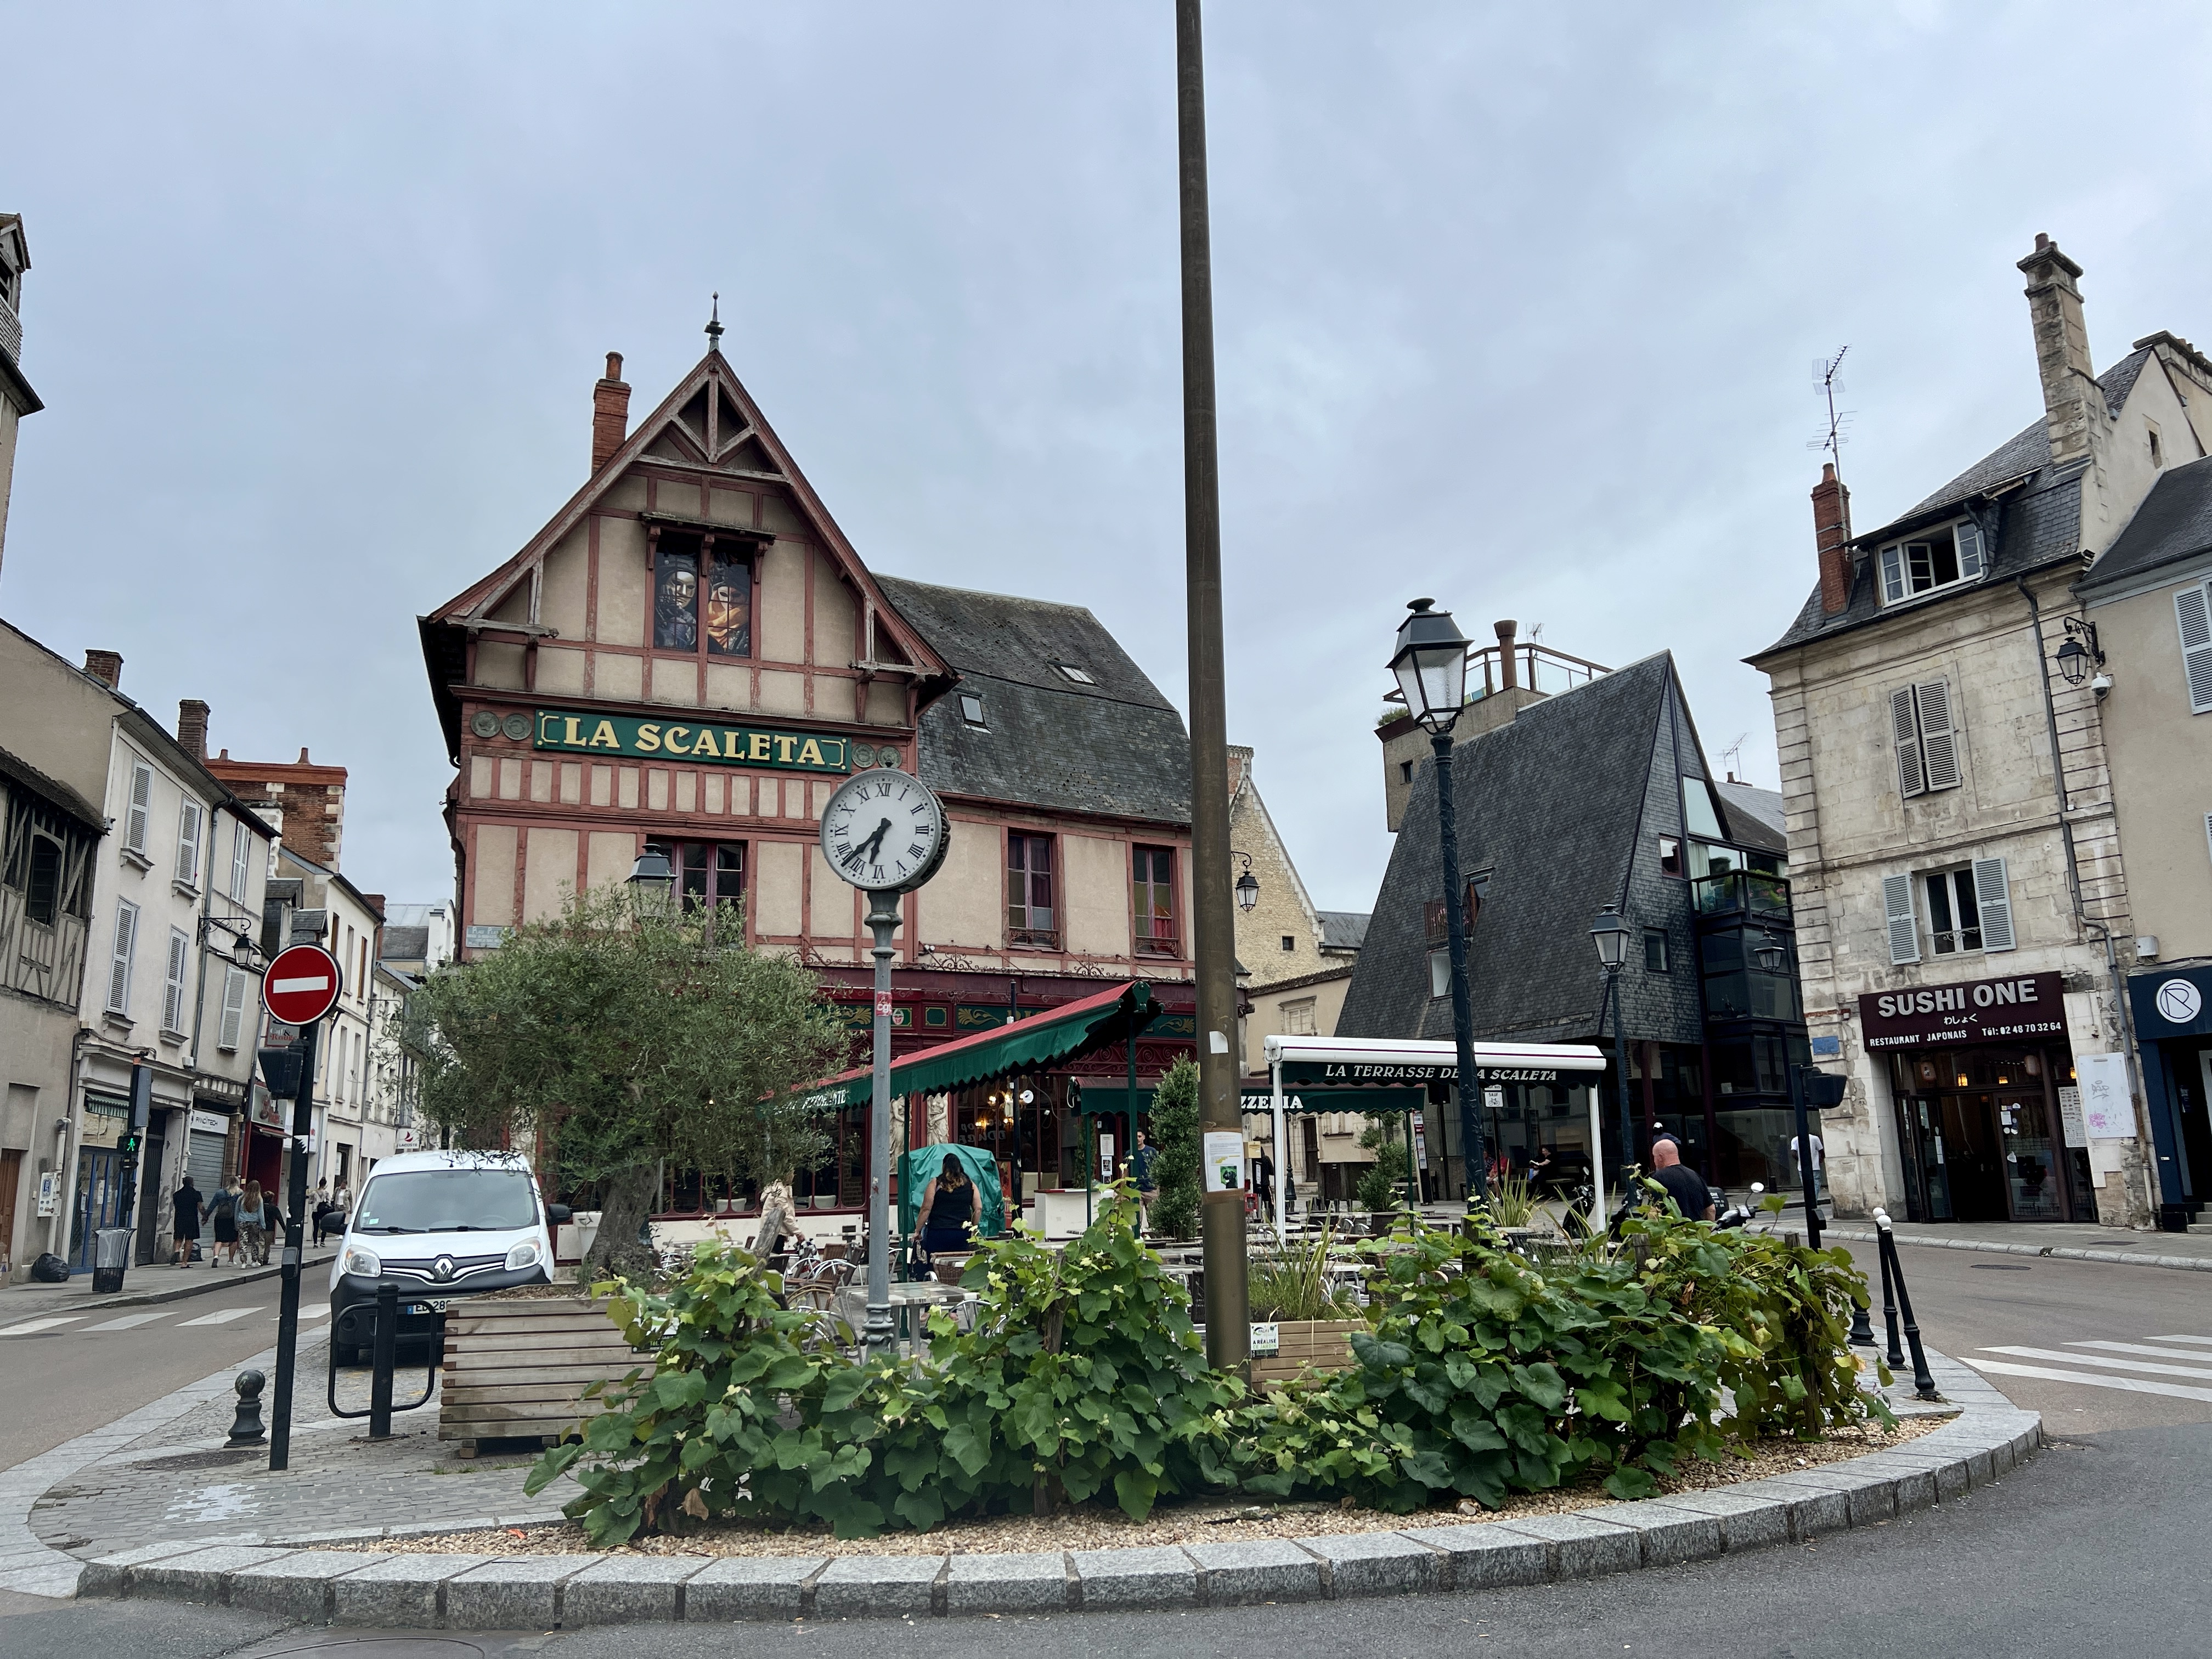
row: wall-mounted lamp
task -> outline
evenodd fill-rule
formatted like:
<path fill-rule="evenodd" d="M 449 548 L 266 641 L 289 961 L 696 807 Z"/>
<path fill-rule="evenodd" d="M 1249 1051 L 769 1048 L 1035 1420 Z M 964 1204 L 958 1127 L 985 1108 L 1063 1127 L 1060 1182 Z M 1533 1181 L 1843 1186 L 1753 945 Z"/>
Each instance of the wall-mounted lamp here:
<path fill-rule="evenodd" d="M 2100 646 L 2095 624 L 2069 617 L 2063 619 L 2066 636 L 2055 654 L 2056 665 L 2068 685 L 2078 688 L 2087 681 L 2100 700 L 2113 684 L 2110 676 L 2103 672 L 2106 659 Z"/>

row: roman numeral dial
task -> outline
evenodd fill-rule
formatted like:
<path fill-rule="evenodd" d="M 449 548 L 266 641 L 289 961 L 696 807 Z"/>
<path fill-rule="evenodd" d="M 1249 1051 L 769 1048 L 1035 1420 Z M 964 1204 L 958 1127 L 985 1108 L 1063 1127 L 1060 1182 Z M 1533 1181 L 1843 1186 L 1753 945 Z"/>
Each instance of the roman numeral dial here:
<path fill-rule="evenodd" d="M 917 779 L 891 769 L 873 769 L 854 775 L 837 787 L 825 810 L 820 827 L 820 845 L 825 859 L 841 878 L 866 891 L 903 891 L 920 887 L 936 873 L 945 854 L 950 826 L 938 798 Z"/>

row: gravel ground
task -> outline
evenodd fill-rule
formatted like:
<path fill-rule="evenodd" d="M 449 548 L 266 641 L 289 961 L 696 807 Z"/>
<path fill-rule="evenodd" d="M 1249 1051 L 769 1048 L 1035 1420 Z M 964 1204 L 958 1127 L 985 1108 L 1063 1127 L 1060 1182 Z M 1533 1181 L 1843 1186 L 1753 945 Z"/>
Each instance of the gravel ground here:
<path fill-rule="evenodd" d="M 1501 1510 L 1490 1511 L 1463 1499 L 1457 1512 L 1431 1511 L 1408 1516 L 1321 1504 L 1241 1504 L 1215 1501 L 1163 1505 L 1141 1523 L 1095 1504 L 1047 1517 L 1013 1515 L 953 1522 L 928 1534 L 897 1533 L 874 1539 L 839 1540 L 818 1528 L 777 1531 L 726 1525 L 683 1536 L 650 1538 L 613 1553 L 713 1556 L 936 1555 L 945 1553 L 1030 1553 L 1232 1541 L 1395 1529 L 1440 1521 L 1484 1521 L 1570 1511 L 1613 1501 L 1595 1485 L 1512 1498 Z M 1848 1459 L 1914 1439 L 1952 1419 L 1933 1414 L 1904 1419 L 1893 1431 L 1874 1425 L 1812 1443 L 1776 1439 L 1757 1443 L 1748 1458 L 1688 1465 L 1674 1479 L 1661 1481 L 1654 1495 L 1722 1486 Z M 359 1547 L 380 1552 L 505 1555 L 587 1553 L 592 1549 L 580 1526 L 567 1522 L 550 1527 L 493 1529 L 379 1540 Z"/>

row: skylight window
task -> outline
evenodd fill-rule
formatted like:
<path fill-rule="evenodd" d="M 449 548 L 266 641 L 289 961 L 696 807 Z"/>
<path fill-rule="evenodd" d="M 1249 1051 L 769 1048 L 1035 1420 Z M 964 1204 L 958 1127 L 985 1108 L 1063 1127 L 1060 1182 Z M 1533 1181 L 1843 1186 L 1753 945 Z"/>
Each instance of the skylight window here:
<path fill-rule="evenodd" d="M 1086 670 L 1080 666 L 1066 663 L 1055 663 L 1054 666 L 1064 677 L 1075 683 L 1088 685 L 1097 684 L 1093 676 Z"/>
<path fill-rule="evenodd" d="M 978 729 L 988 729 L 982 699 L 978 696 L 969 694 L 959 694 L 958 702 L 962 718 L 968 726 Z"/>
<path fill-rule="evenodd" d="M 1978 528 L 1970 520 L 1943 527 L 1923 536 L 1883 547 L 1879 554 L 1883 605 L 1895 605 L 1925 592 L 1978 580 L 1985 568 L 1985 548 Z"/>

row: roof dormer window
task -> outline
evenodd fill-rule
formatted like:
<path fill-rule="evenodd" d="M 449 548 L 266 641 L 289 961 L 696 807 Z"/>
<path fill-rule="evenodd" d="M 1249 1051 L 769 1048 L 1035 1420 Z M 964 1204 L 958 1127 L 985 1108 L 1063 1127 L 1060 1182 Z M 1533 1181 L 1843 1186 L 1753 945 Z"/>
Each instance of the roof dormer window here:
<path fill-rule="evenodd" d="M 1086 685 L 1097 684 L 1096 680 L 1086 670 L 1078 665 L 1063 662 L 1054 665 L 1057 671 L 1068 679 L 1075 683 Z"/>
<path fill-rule="evenodd" d="M 1882 601 L 1885 605 L 1898 604 L 1926 592 L 1978 580 L 1985 568 L 1984 544 L 1980 532 L 1971 520 L 1964 520 L 1881 548 L 1879 553 Z"/>
<path fill-rule="evenodd" d="M 980 696 L 969 694 L 958 694 L 958 703 L 962 719 L 969 726 L 978 729 L 988 729 L 983 702 Z"/>

